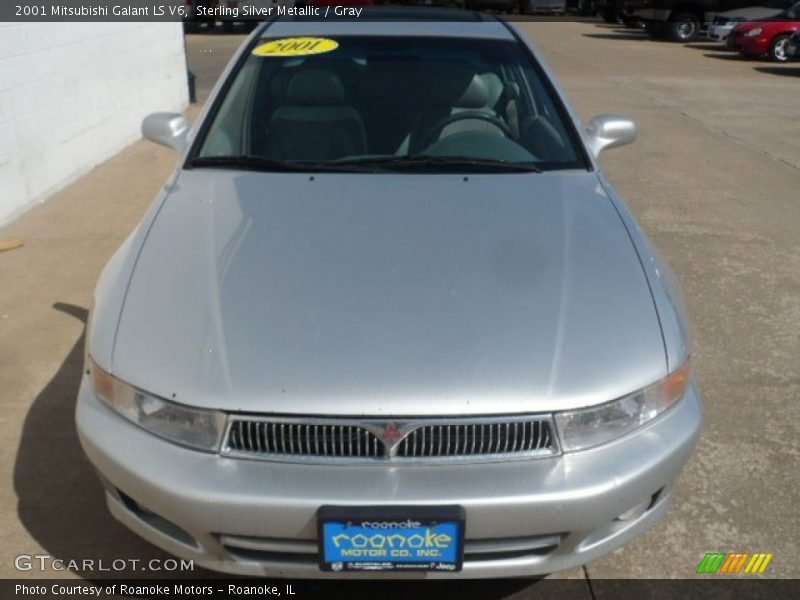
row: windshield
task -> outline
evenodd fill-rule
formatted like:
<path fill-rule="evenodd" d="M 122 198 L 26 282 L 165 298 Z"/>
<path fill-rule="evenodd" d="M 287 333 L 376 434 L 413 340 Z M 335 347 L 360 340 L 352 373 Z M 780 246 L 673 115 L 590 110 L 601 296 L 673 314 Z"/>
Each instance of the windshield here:
<path fill-rule="evenodd" d="M 235 166 L 235 160 L 270 171 L 282 164 L 297 168 L 306 165 L 339 166 L 365 164 L 434 170 L 459 161 L 464 165 L 489 164 L 530 165 L 530 170 L 587 168 L 569 132 L 569 128 L 539 70 L 534 67 L 523 48 L 517 42 L 455 38 L 355 37 L 261 39 L 236 73 L 209 126 L 203 130 L 194 160 L 195 164 Z"/>
<path fill-rule="evenodd" d="M 800 2 L 793 5 L 789 8 L 783 13 L 787 18 L 794 19 L 800 19 Z"/>

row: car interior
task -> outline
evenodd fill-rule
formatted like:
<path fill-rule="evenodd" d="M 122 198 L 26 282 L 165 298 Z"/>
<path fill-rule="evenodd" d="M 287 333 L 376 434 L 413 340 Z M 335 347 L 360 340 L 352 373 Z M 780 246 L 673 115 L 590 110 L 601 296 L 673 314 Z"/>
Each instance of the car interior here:
<path fill-rule="evenodd" d="M 413 54 L 392 53 L 358 56 L 329 54 L 281 59 L 251 58 L 244 70 L 251 73 L 239 77 L 226 101 L 242 110 L 226 109 L 224 103 L 200 156 L 241 155 L 264 157 L 271 160 L 327 162 L 374 156 L 457 156 L 518 162 L 574 163 L 576 153 L 545 91 L 518 65 L 508 62 L 443 57 L 424 60 Z M 229 114 L 239 115 L 238 120 L 225 117 Z"/>

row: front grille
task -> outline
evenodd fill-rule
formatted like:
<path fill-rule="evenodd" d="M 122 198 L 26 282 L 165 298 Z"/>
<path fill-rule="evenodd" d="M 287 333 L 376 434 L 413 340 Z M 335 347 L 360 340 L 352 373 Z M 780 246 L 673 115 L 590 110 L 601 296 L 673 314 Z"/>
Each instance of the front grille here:
<path fill-rule="evenodd" d="M 282 539 L 235 535 L 217 534 L 217 538 L 225 549 L 235 560 L 244 562 L 281 563 L 292 565 L 319 565 L 318 541 L 311 539 Z M 464 539 L 464 564 L 483 562 L 499 561 L 512 559 L 547 555 L 557 549 L 566 534 L 559 533 L 534 536 L 490 539 Z"/>
<path fill-rule="evenodd" d="M 544 451 L 550 453 L 552 439 L 549 422 L 540 420 L 523 421 L 435 425 L 426 425 L 413 430 L 401 441 L 396 455 L 405 458 L 498 455 L 526 453 Z"/>
<path fill-rule="evenodd" d="M 230 451 L 258 455 L 271 455 L 307 457 L 379 458 L 384 456 L 384 446 L 372 432 L 356 425 L 318 424 L 309 424 L 251 420 L 233 420 L 229 430 L 227 447 Z"/>
<path fill-rule="evenodd" d="M 450 419 L 416 419 L 393 421 L 275 417 L 231 416 L 222 452 L 226 455 L 247 458 L 293 461 L 359 461 L 374 462 L 390 460 L 398 462 L 420 460 L 495 460 L 549 456 L 559 454 L 551 418 L 548 414 L 534 416 Z"/>

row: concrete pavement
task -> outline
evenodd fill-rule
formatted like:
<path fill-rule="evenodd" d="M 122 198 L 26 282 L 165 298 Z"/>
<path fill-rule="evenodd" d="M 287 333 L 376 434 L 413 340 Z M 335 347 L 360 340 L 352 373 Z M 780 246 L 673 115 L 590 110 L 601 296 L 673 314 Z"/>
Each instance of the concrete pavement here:
<path fill-rule="evenodd" d="M 552 64 L 581 117 L 586 120 L 599 111 L 632 114 L 641 128 L 637 143 L 605 154 L 604 164 L 610 179 L 628 202 L 641 226 L 671 263 L 684 285 L 694 330 L 693 362 L 705 403 L 706 428 L 697 453 L 678 484 L 670 516 L 659 526 L 621 551 L 586 566 L 590 577 L 690 577 L 707 551 L 775 552 L 768 576 L 799 577 L 800 566 L 794 558 L 800 533 L 795 504 L 795 488 L 798 483 L 800 359 L 800 244 L 797 235 L 800 218 L 800 137 L 793 131 L 800 83 L 795 67 L 741 60 L 704 42 L 687 46 L 652 41 L 640 32 L 604 26 L 538 24 L 527 28 Z M 760 72 L 765 69 L 786 70 L 786 75 Z"/>
<path fill-rule="evenodd" d="M 598 579 L 616 577 L 690 577 L 706 551 L 774 552 L 775 556 L 765 576 L 798 577 L 798 523 L 794 489 L 799 482 L 800 310 L 800 138 L 794 130 L 800 79 L 791 67 L 734 60 L 707 43 L 682 46 L 650 41 L 638 32 L 590 23 L 525 23 L 522 28 L 537 41 L 584 120 L 601 111 L 632 114 L 641 126 L 637 144 L 606 153 L 605 164 L 609 177 L 629 203 L 642 226 L 673 265 L 684 285 L 694 323 L 694 363 L 706 404 L 706 429 L 698 452 L 678 484 L 673 508 L 663 524 L 616 553 L 560 576 Z M 0 577 L 42 576 L 34 572 L 17 573 L 12 562 L 17 554 L 47 553 L 59 558 L 146 558 L 166 556 L 121 527 L 106 513 L 99 485 L 79 448 L 71 418 L 81 369 L 84 321 L 97 277 L 109 256 L 131 231 L 174 165 L 175 157 L 169 151 L 141 141 L 0 231 L 0 239 L 24 238 L 26 246 L 0 255 L 0 436 L 10 449 L 0 456 Z M 188 39 L 189 62 L 198 77 L 200 100 L 243 36 L 197 35 Z M 527 598 L 532 588 L 514 585 L 485 595 Z M 603 581 L 593 581 L 592 593 L 603 596 Z M 50 576 L 76 576 L 63 570 Z"/>

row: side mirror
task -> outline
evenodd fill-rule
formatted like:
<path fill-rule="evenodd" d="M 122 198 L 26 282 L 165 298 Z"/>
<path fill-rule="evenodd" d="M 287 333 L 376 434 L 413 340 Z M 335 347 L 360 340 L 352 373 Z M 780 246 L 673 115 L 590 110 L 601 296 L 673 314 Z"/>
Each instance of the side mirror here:
<path fill-rule="evenodd" d="M 188 122 L 182 114 L 176 113 L 153 113 L 145 118 L 142 124 L 141 131 L 145 139 L 181 152 L 185 146 L 189 129 Z"/>
<path fill-rule="evenodd" d="M 585 130 L 588 137 L 589 148 L 596 158 L 603 150 L 620 146 L 633 142 L 637 135 L 637 128 L 635 122 L 629 117 L 617 115 L 600 114 L 594 117 Z"/>

